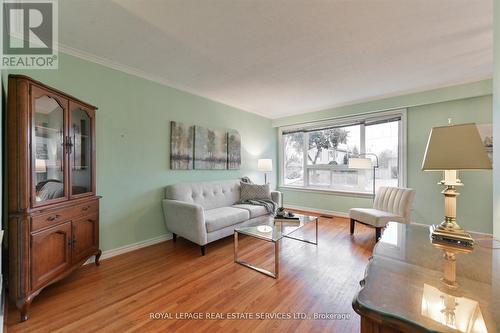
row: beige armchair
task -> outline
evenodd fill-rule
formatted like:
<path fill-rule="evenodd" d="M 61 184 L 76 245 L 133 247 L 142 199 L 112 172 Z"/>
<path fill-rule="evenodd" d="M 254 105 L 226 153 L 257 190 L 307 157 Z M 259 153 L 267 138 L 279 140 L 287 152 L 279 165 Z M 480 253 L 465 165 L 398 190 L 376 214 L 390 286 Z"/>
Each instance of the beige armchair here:
<path fill-rule="evenodd" d="M 373 208 L 353 208 L 349 210 L 350 224 L 350 230 L 351 236 L 354 232 L 355 222 L 357 222 L 375 227 L 376 242 L 381 237 L 381 230 L 385 227 L 387 223 L 391 221 L 405 223 L 410 223 L 410 218 L 412 206 L 415 196 L 415 190 L 407 188 L 387 187 L 380 187 L 377 192 L 375 198 Z"/>

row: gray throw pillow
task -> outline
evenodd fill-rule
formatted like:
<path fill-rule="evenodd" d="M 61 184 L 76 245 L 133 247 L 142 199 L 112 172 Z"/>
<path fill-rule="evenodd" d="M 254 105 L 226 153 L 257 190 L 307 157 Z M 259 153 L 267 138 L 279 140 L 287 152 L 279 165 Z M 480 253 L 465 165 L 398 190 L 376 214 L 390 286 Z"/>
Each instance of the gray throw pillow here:
<path fill-rule="evenodd" d="M 245 200 L 267 199 L 271 199 L 270 187 L 269 184 L 264 185 L 250 184 L 245 183 L 241 182 L 240 185 L 240 200 L 244 201 Z"/>

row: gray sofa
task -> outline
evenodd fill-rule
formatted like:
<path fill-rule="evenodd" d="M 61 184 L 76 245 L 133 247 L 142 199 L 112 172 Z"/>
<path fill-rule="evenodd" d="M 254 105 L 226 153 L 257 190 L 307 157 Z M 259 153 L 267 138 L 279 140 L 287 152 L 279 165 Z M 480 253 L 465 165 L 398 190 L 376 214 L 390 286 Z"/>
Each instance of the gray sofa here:
<path fill-rule="evenodd" d="M 236 204 L 240 199 L 240 179 L 168 185 L 165 190 L 165 198 L 162 203 L 167 229 L 173 233 L 174 241 L 177 235 L 189 240 L 201 246 L 201 254 L 205 255 L 205 245 L 211 242 L 233 234 L 235 227 L 269 220 L 269 214 L 263 206 Z M 271 199 L 281 207 L 282 196 L 280 192 L 271 191 Z"/>

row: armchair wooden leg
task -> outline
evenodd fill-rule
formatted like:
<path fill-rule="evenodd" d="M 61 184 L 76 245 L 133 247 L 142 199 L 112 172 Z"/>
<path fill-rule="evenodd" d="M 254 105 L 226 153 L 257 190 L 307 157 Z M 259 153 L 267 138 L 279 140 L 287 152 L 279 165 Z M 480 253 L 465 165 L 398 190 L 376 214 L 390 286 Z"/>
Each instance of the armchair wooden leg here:
<path fill-rule="evenodd" d="M 177 238 L 177 234 L 173 233 L 172 232 L 173 236 L 173 242 L 176 242 Z"/>
<path fill-rule="evenodd" d="M 355 221 L 354 219 L 350 219 L 350 234 L 352 235 L 354 233 L 355 225 Z"/>
<path fill-rule="evenodd" d="M 379 240 L 381 236 L 381 232 L 382 228 L 381 227 L 377 227 L 376 226 L 375 231 L 376 242 L 378 242 L 378 240 Z"/>
<path fill-rule="evenodd" d="M 204 256 L 206 252 L 206 247 L 207 246 L 204 245 L 200 246 L 201 251 L 201 255 Z"/>

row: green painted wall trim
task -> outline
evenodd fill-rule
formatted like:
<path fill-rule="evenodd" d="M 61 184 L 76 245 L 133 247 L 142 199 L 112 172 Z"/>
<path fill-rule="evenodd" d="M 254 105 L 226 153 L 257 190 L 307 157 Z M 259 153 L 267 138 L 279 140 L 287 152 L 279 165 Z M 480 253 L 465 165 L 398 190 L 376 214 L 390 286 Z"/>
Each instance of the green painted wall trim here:
<path fill-rule="evenodd" d="M 480 81 L 414 93 L 385 98 L 366 102 L 326 109 L 314 112 L 278 118 L 272 121 L 272 126 L 277 127 L 317 121 L 359 113 L 360 114 L 368 112 L 381 111 L 400 108 L 418 106 L 475 97 L 490 95 L 492 94 L 492 80 L 489 79 Z"/>
<path fill-rule="evenodd" d="M 101 227 L 100 232 L 101 249 L 109 250 L 157 237 L 166 233 L 161 205 L 164 185 L 175 183 L 225 179 L 247 176 L 258 182 L 262 182 L 264 177 L 257 171 L 257 158 L 273 158 L 277 152 L 277 135 L 269 119 L 200 97 L 71 56 L 60 53 L 59 70 L 2 71 L 2 82 L 6 86 L 8 73 L 24 74 L 99 107 L 96 113 L 97 161 L 97 194 L 102 195 L 100 214 Z M 217 128 L 233 128 L 240 132 L 242 140 L 242 170 L 227 171 L 223 170 L 203 171 L 173 171 L 169 169 L 170 120 Z M 274 173 L 271 178 L 274 184 L 276 177 Z"/>

